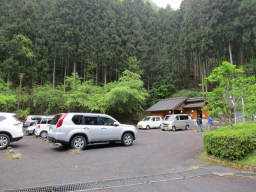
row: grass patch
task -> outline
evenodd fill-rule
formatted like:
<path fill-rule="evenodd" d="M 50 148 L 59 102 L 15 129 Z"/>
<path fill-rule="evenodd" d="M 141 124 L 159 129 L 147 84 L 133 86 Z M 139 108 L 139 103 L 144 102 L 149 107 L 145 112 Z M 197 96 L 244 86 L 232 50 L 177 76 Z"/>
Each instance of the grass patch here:
<path fill-rule="evenodd" d="M 240 160 L 233 161 L 233 162 L 245 165 L 254 166 L 256 167 L 256 149 L 254 152 L 250 154 L 246 157 L 244 159 Z"/>
<path fill-rule="evenodd" d="M 248 155 L 245 159 L 241 160 L 229 161 L 231 160 L 217 158 L 213 156 L 207 155 L 207 153 L 205 152 L 201 153 L 198 157 L 200 160 L 208 164 L 209 165 L 217 165 L 215 164 L 222 166 L 233 168 L 240 170 L 247 171 L 251 171 L 256 172 L 256 152 L 255 150 L 252 154 Z"/>
<path fill-rule="evenodd" d="M 8 155 L 8 159 L 13 160 L 17 160 L 21 159 L 22 155 L 16 151 L 10 148 L 9 147 L 6 151 L 7 155 Z"/>

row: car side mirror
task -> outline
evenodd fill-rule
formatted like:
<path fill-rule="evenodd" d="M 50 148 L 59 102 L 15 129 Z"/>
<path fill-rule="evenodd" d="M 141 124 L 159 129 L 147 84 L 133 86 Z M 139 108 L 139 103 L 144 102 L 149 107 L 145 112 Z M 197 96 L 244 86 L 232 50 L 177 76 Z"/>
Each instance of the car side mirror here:
<path fill-rule="evenodd" d="M 113 126 L 117 126 L 116 127 L 120 125 L 119 123 L 115 122 L 114 121 Z"/>

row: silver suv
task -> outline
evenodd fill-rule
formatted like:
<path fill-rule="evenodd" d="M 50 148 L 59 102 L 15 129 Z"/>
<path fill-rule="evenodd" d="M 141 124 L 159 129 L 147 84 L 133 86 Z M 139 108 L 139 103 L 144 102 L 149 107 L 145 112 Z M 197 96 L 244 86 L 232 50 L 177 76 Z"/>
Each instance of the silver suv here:
<path fill-rule="evenodd" d="M 61 143 L 64 145 L 69 145 L 75 149 L 83 149 L 90 143 L 94 143 L 110 141 L 110 142 L 121 141 L 122 145 L 128 146 L 132 145 L 134 140 L 136 139 L 136 134 L 137 132 L 135 126 L 129 125 L 120 124 L 117 120 L 108 115 L 103 114 L 85 113 L 65 113 L 56 115 L 50 123 L 49 131 L 48 136 L 48 141 L 56 143 Z"/>

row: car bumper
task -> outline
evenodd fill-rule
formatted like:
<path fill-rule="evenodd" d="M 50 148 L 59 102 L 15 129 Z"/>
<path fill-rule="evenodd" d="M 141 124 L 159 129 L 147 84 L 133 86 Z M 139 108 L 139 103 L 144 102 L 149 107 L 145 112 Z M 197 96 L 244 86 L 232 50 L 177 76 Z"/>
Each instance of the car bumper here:
<path fill-rule="evenodd" d="M 68 144 L 68 142 L 62 140 L 58 140 L 53 137 L 52 137 L 48 135 L 48 137 L 47 138 L 50 143 L 55 143 Z"/>
<path fill-rule="evenodd" d="M 160 128 L 163 130 L 164 130 L 168 131 L 171 130 L 168 125 L 164 125 Z"/>
<path fill-rule="evenodd" d="M 146 129 L 146 126 L 140 125 L 138 125 L 137 128 L 140 129 Z"/>
<path fill-rule="evenodd" d="M 48 139 L 51 143 L 51 141 L 55 143 L 67 143 L 69 142 L 65 140 L 65 133 L 61 132 L 59 132 L 49 131 L 48 136 L 49 139 Z"/>
<path fill-rule="evenodd" d="M 24 137 L 23 136 L 19 137 L 13 138 L 11 142 L 15 142 L 20 140 Z"/>
<path fill-rule="evenodd" d="M 37 136 L 39 136 L 40 132 L 37 130 L 35 130 L 34 134 Z"/>
<path fill-rule="evenodd" d="M 34 130 L 26 130 L 26 133 L 29 134 L 33 134 L 34 132 Z"/>

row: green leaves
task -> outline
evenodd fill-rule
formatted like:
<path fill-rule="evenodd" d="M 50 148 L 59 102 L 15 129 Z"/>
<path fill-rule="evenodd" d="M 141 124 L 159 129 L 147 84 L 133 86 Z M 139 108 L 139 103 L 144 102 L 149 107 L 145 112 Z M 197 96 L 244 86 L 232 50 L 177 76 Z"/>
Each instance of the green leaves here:
<path fill-rule="evenodd" d="M 17 97 L 15 90 L 14 91 L 11 87 L 11 83 L 9 82 L 5 83 L 0 77 L 0 111 L 14 111 L 16 109 Z"/>
<path fill-rule="evenodd" d="M 119 81 L 106 84 L 104 87 L 94 85 L 92 81 L 87 81 L 83 82 L 76 72 L 72 74 L 74 75 L 67 77 L 66 82 L 65 93 L 63 86 L 59 86 L 55 89 L 52 88 L 52 85 L 48 84 L 41 86 L 35 86 L 33 89 L 33 101 L 34 109 L 37 113 L 41 113 L 48 114 L 66 111 L 98 112 L 115 114 L 124 113 L 132 114 L 143 110 L 145 100 L 148 95 L 147 91 L 143 87 L 143 83 L 140 79 L 140 75 L 126 70 L 121 77 Z"/>
<path fill-rule="evenodd" d="M 210 92 L 204 93 L 206 94 L 207 104 L 206 108 L 210 111 L 210 115 L 221 118 L 229 123 L 232 128 L 233 122 L 233 116 L 236 111 L 242 110 L 242 104 L 241 104 L 243 97 L 246 101 L 245 104 L 247 112 L 252 116 L 254 110 L 249 106 L 253 106 L 251 101 L 254 100 L 255 94 L 254 89 L 255 85 L 255 77 L 245 77 L 243 68 L 238 68 L 234 65 L 228 62 L 224 61 L 221 66 L 215 68 L 209 76 L 205 79 L 206 83 L 213 83 L 216 87 Z"/>

